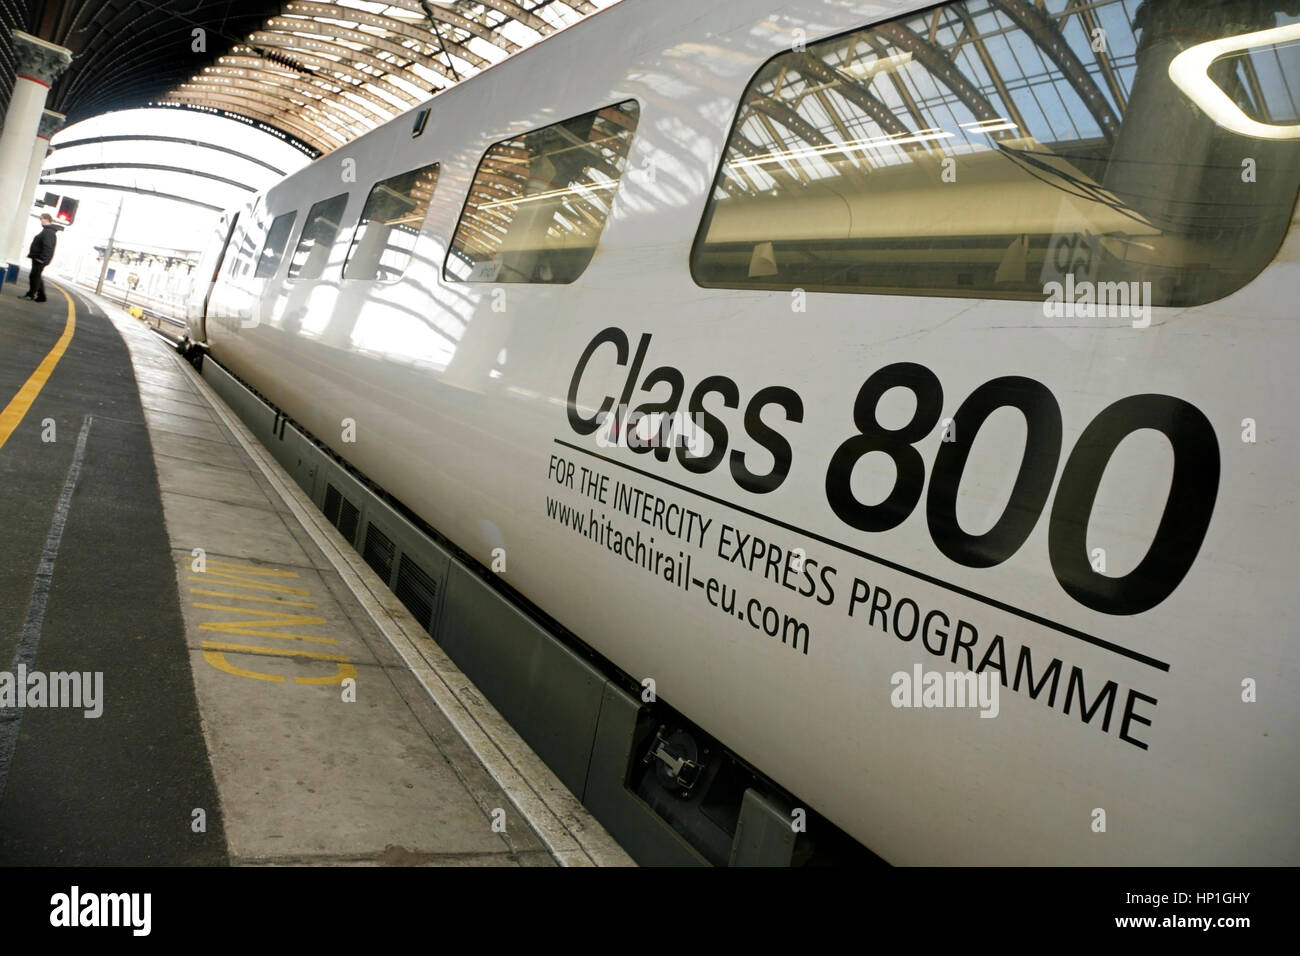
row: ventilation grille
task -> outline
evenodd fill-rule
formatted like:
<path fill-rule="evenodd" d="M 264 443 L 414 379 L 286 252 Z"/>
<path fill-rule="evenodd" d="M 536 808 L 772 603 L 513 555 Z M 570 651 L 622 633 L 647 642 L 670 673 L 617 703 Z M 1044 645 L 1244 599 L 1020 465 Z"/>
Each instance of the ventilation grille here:
<path fill-rule="evenodd" d="M 340 505 L 343 499 L 339 491 L 331 484 L 327 484 L 323 512 L 328 521 L 337 527 L 340 509 Z"/>
<path fill-rule="evenodd" d="M 337 527 L 350 544 L 355 542 L 359 518 L 359 511 L 349 500 L 343 499 Z"/>
<path fill-rule="evenodd" d="M 368 524 L 363 552 L 363 558 L 372 569 L 388 584 L 391 578 L 394 550 L 393 542 L 373 524 Z"/>
<path fill-rule="evenodd" d="M 433 578 L 422 568 L 404 554 L 399 559 L 397 582 L 394 590 L 397 597 L 427 631 L 433 633 L 433 616 L 436 606 L 437 586 Z"/>

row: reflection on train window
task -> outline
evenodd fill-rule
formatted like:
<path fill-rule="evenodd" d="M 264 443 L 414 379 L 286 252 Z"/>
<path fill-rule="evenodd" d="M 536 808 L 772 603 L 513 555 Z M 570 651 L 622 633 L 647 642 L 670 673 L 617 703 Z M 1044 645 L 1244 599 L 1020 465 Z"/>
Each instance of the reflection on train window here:
<path fill-rule="evenodd" d="M 447 279 L 500 282 L 565 283 L 574 281 L 590 262 L 611 207 L 638 118 L 638 105 L 630 100 L 490 146 L 479 165 L 448 255 L 444 272 Z"/>
<path fill-rule="evenodd" d="M 1051 283 L 1140 283 L 1149 305 L 1190 305 L 1218 299 L 1252 279 L 1275 254 L 1288 226 L 1300 181 L 1300 140 L 1275 134 L 1296 121 L 1300 84 L 1300 33 L 1290 0 L 1205 4 L 1171 2 L 967 0 L 781 54 L 762 66 L 744 95 L 691 256 L 692 274 L 704 286 L 1042 299 Z M 1171 78 L 1171 60 L 1196 44 L 1276 28 L 1284 35 L 1217 61 L 1185 90 Z M 1209 116 L 1210 87 L 1227 95 L 1229 110 L 1271 125 L 1272 135 L 1243 136 L 1242 124 Z"/>
<path fill-rule="evenodd" d="M 1232 97 L 1245 115 L 1250 119 L 1272 125 L 1294 126 L 1300 123 L 1300 89 L 1295 85 L 1300 72 L 1300 30 L 1297 37 L 1286 43 L 1260 44 L 1246 51 L 1237 51 L 1225 55 L 1215 65 L 1216 79 L 1229 78 L 1223 86 L 1237 85 L 1237 95 Z"/>
<path fill-rule="evenodd" d="M 247 274 L 256 250 L 254 215 L 260 199 L 250 208 L 246 208 L 237 232 L 231 244 L 231 260 L 228 274 L 233 280 Z"/>
<path fill-rule="evenodd" d="M 214 285 L 219 279 L 222 267 L 226 265 L 227 258 L 235 247 L 233 241 L 236 235 L 236 231 L 240 223 L 241 215 L 238 210 L 228 222 L 224 214 L 214 230 L 214 241 L 220 242 L 220 251 L 212 272 L 211 281 Z"/>
<path fill-rule="evenodd" d="M 321 275 L 338 233 L 348 197 L 346 192 L 315 203 L 310 209 L 299 240 L 292 257 L 287 275 L 288 279 L 318 279 Z"/>
<path fill-rule="evenodd" d="M 274 275 L 278 270 L 296 215 L 296 211 L 277 216 L 273 221 L 255 271 L 255 278 L 265 278 Z"/>
<path fill-rule="evenodd" d="M 353 237 L 343 272 L 344 279 L 357 279 L 393 281 L 401 277 L 409 263 L 416 240 L 425 220 L 438 175 L 439 164 L 433 163 L 379 182 L 370 191 Z"/>
<path fill-rule="evenodd" d="M 240 224 L 237 220 L 237 228 L 228 249 L 227 275 L 232 278 L 236 277 L 242 249 L 246 238 L 247 229 L 246 220 Z"/>

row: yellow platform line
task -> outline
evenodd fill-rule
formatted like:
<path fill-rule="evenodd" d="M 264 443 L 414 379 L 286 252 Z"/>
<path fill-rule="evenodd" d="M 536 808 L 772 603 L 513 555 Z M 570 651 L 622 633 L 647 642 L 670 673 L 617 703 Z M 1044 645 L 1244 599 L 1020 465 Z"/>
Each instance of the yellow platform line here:
<path fill-rule="evenodd" d="M 0 447 L 1 449 L 22 420 L 41 391 L 63 355 L 73 337 L 76 328 L 74 302 L 65 290 L 56 287 L 67 301 L 66 321 L 63 333 L 36 369 L 6 406 L 0 414 Z"/>

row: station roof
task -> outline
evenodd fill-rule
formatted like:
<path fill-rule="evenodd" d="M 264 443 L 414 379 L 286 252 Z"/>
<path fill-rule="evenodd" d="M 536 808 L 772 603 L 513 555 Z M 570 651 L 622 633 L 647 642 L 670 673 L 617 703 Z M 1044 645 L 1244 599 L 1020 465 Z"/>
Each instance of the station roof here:
<path fill-rule="evenodd" d="M 53 87 L 46 107 L 65 114 L 69 124 L 109 111 L 158 104 L 238 116 L 279 134 L 312 156 L 332 150 L 452 85 L 613 2 L 609 0 L 294 0 L 268 3 L 263 0 L 163 0 L 5 0 L 0 6 L 4 37 L 0 58 L 9 60 L 5 84 L 13 83 L 8 29 L 20 29 L 73 50 L 74 61 Z M 9 85 L 0 90 L 0 107 L 8 101 Z"/>
<path fill-rule="evenodd" d="M 161 96 L 191 75 L 199 67 L 277 14 L 283 3 L 264 0 L 227 0 L 219 3 L 185 0 L 170 3 L 141 0 L 2 0 L 0 13 L 3 22 L 3 93 L 6 104 L 12 84 L 14 63 L 10 47 L 10 30 L 18 29 L 72 50 L 73 62 L 52 87 L 46 107 L 67 115 L 70 124 L 107 111 L 141 106 Z M 206 52 L 195 52 L 193 32 L 196 28 L 204 30 Z"/>

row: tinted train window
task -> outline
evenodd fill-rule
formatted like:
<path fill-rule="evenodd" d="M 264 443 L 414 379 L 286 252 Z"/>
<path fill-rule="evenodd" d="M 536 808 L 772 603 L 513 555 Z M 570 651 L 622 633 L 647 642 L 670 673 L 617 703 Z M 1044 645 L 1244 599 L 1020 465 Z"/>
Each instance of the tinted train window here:
<path fill-rule="evenodd" d="M 761 67 L 742 99 L 692 253 L 692 274 L 706 286 L 1042 299 L 1050 282 L 1150 282 L 1148 305 L 1188 305 L 1214 300 L 1240 287 L 1268 264 L 1286 232 L 1300 182 L 1300 141 L 1275 134 L 1295 120 L 1300 92 L 1300 31 L 1219 59 L 1190 80 L 1170 78 L 1174 57 L 1208 41 L 1295 24 L 1287 2 L 1192 4 L 1168 2 L 968 0 L 781 54 Z M 1237 116 L 1265 121 L 1275 133 L 1246 135 Z M 1212 110 L 1216 89 L 1229 106 Z"/>
<path fill-rule="evenodd" d="M 344 193 L 315 203 L 310 209 L 288 270 L 287 278 L 316 279 L 320 277 L 338 233 L 349 194 Z"/>
<path fill-rule="evenodd" d="M 590 262 L 611 207 L 638 118 L 636 101 L 628 101 L 497 143 L 488 149 L 476 173 L 444 267 L 445 278 L 473 281 L 549 283 L 565 283 L 574 281 Z"/>
<path fill-rule="evenodd" d="M 343 278 L 391 281 L 400 278 L 409 263 L 416 240 L 426 217 L 438 174 L 438 164 L 434 163 L 379 182 L 370 191 L 353 237 L 343 272 Z"/>
<path fill-rule="evenodd" d="M 255 271 L 255 278 L 265 278 L 274 275 L 278 269 L 296 216 L 296 211 L 276 216 L 271 225 Z"/>

